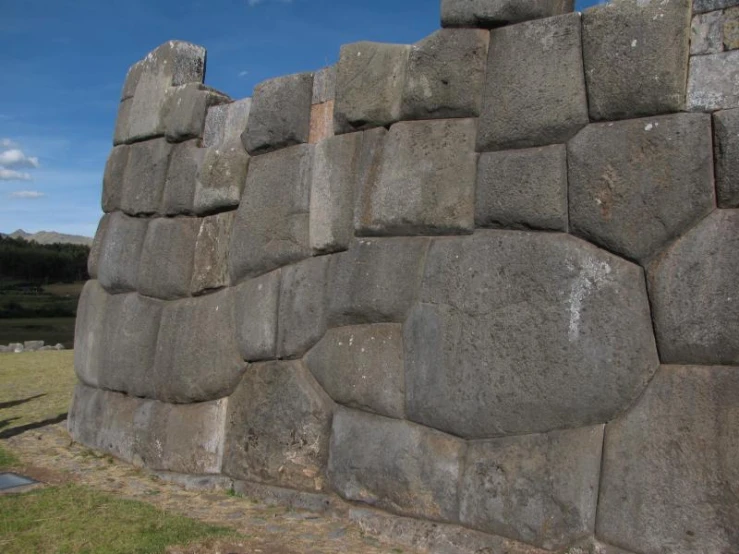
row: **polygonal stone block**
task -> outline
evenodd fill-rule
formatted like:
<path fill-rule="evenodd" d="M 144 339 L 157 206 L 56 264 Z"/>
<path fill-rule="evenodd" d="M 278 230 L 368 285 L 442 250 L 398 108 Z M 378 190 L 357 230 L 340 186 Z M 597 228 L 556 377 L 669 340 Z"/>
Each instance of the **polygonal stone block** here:
<path fill-rule="evenodd" d="M 223 472 L 233 478 L 243 479 L 308 491 L 321 491 L 327 486 L 325 477 L 333 404 L 300 361 L 285 362 L 279 361 L 252 364 L 239 386 L 230 398 L 226 434 L 226 443 Z"/>
<path fill-rule="evenodd" d="M 133 104 L 133 98 L 128 98 L 128 99 L 121 101 L 119 105 L 114 129 L 113 142 L 114 146 L 121 145 L 129 141 L 129 131 L 131 115 L 131 111 Z"/>
<path fill-rule="evenodd" d="M 739 5 L 739 0 L 693 0 L 693 12 L 696 13 L 709 12 L 707 11 L 717 10 L 737 5 Z"/>
<path fill-rule="evenodd" d="M 717 54 L 691 57 L 688 84 L 687 108 L 691 111 L 712 111 L 739 107 L 739 51 L 734 50 Z"/>
<path fill-rule="evenodd" d="M 201 219 L 195 246 L 190 292 L 194 295 L 229 286 L 230 280 L 228 269 L 228 249 L 231 231 L 235 217 L 235 212 L 226 212 Z"/>
<path fill-rule="evenodd" d="M 714 54 L 724 51 L 723 38 L 723 12 L 719 11 L 715 11 L 704 14 L 700 14 L 693 17 L 691 25 L 691 32 L 690 55 L 695 55 Z"/>
<path fill-rule="evenodd" d="M 323 388 L 335 402 L 351 407 L 371 411 L 381 415 L 403 419 L 405 412 L 404 375 L 402 333 L 401 324 L 380 323 L 378 324 L 348 326 L 329 330 L 325 335 L 305 356 L 304 361 Z"/>
<path fill-rule="evenodd" d="M 685 108 L 686 85 L 690 38 L 691 0 L 674 0 L 667 2 L 652 0 L 621 0 L 590 8 L 583 13 L 583 54 L 591 119 L 597 120 L 625 119 L 681 111 Z"/>
<path fill-rule="evenodd" d="M 336 134 L 340 134 L 375 127 L 386 126 L 400 119 L 401 103 L 406 71 L 411 47 L 404 45 L 384 44 L 368 42 L 359 42 L 342 46 L 337 67 L 336 88 L 336 97 L 334 109 L 334 129 Z"/>
<path fill-rule="evenodd" d="M 163 125 L 167 140 L 171 142 L 178 142 L 202 137 L 207 113 L 211 106 L 229 102 L 230 98 L 224 94 L 198 83 L 190 83 L 168 89 L 166 102 L 163 107 L 162 112 Z"/>
<path fill-rule="evenodd" d="M 681 363 L 739 365 L 739 337 L 736 332 L 739 327 L 739 284 L 736 277 L 739 266 L 739 210 L 718 210 L 684 235 L 657 257 L 648 270 L 648 279 L 660 356 L 663 363 Z"/>
<path fill-rule="evenodd" d="M 206 149 L 195 184 L 194 209 L 197 214 L 202 215 L 222 210 L 235 208 L 239 205 L 244 187 L 250 158 L 243 147 L 240 138 L 233 137 L 226 140 L 218 146 Z"/>
<path fill-rule="evenodd" d="M 77 377 L 82 383 L 94 387 L 98 387 L 102 350 L 104 346 L 102 332 L 102 320 L 105 313 L 108 296 L 98 281 L 90 280 L 85 283 L 79 298 L 75 323 L 74 350 L 74 366 Z"/>
<path fill-rule="evenodd" d="M 482 114 L 480 118 L 477 145 L 479 151 L 525 148 L 565 142 L 589 121 L 582 60 L 580 14 L 569 14 L 496 29 L 491 32 Z"/>
<path fill-rule="evenodd" d="M 314 73 L 312 97 L 312 104 L 326 103 L 335 99 L 336 77 L 336 65 L 325 67 Z"/>
<path fill-rule="evenodd" d="M 149 220 L 129 217 L 120 212 L 112 212 L 98 260 L 98 278 L 102 286 L 110 293 L 128 292 L 137 290 L 140 258 Z"/>
<path fill-rule="evenodd" d="M 143 246 L 138 277 L 138 290 L 141 294 L 162 299 L 173 299 L 189 295 L 192 276 L 195 246 L 201 222 L 198 218 L 182 217 L 184 218 L 158 218 L 151 220 Z"/>
<path fill-rule="evenodd" d="M 104 245 L 105 235 L 110 224 L 110 220 L 113 214 L 104 214 L 100 221 L 95 234 L 88 258 L 87 268 L 88 274 L 90 279 L 98 279 L 98 274 L 99 260 L 101 251 Z"/>
<path fill-rule="evenodd" d="M 242 136 L 244 147 L 249 154 L 254 155 L 294 145 L 308 142 L 310 127 L 310 116 L 313 88 L 313 73 L 302 73 L 272 79 L 255 86 L 247 127 Z"/>
<path fill-rule="evenodd" d="M 331 485 L 342 497 L 400 514 L 439 521 L 458 521 L 458 481 L 461 475 L 465 442 L 446 434 L 411 423 L 339 407 L 334 416 L 331 437 L 328 473 Z"/>
<path fill-rule="evenodd" d="M 604 447 L 604 458 L 596 530 L 598 538 L 634 551 L 652 554 L 668 551 L 690 554 L 733 552 L 739 550 L 739 504 L 736 499 L 739 488 L 739 466 L 735 463 L 739 453 L 739 372 L 736 367 L 662 366 L 638 403 L 627 415 L 607 426 Z"/>
<path fill-rule="evenodd" d="M 172 147 L 164 138 L 160 138 L 134 144 L 129 147 L 129 154 L 124 175 L 123 188 L 121 195 L 121 210 L 130 215 L 148 215 L 157 213 L 160 207 L 164 190 Z"/>
<path fill-rule="evenodd" d="M 382 239 L 360 239 L 355 241 L 348 251 L 331 257 L 328 304 L 330 326 L 350 325 L 364 323 L 403 322 L 416 296 L 422 273 L 424 260 L 429 241 L 425 238 L 386 238 Z"/>
<path fill-rule="evenodd" d="M 311 144 L 317 144 L 326 139 L 334 136 L 333 122 L 334 112 L 334 100 L 318 104 L 313 104 L 311 107 L 310 130 L 308 142 Z"/>
<path fill-rule="evenodd" d="M 360 234 L 369 235 L 450 234 L 471 232 L 474 226 L 474 193 L 477 157 L 474 148 L 476 121 L 472 119 L 451 119 L 399 123 L 392 126 L 386 138 L 380 165 L 363 199 L 367 203 L 359 207 Z"/>
<path fill-rule="evenodd" d="M 580 537 L 594 532 L 604 426 L 600 426 L 473 442 L 468 445 L 464 473 L 460 487 L 460 520 L 464 525 L 552 550 L 567 546 Z"/>
<path fill-rule="evenodd" d="M 717 203 L 720 208 L 739 208 L 739 109 L 716 112 L 713 116 L 715 173 L 717 196 Z"/>
<path fill-rule="evenodd" d="M 122 192 L 124 184 L 124 175 L 128 160 L 129 147 L 126 145 L 121 145 L 113 148 L 106 163 L 103 179 L 102 206 L 103 211 L 108 213 L 120 208 Z"/>
<path fill-rule="evenodd" d="M 402 101 L 401 116 L 402 120 L 417 119 L 467 117 L 476 117 L 480 114 L 482 101 L 482 90 L 485 79 L 485 69 L 490 33 L 482 30 L 452 29 L 444 29 L 436 32 L 413 46 L 410 52 Z"/>
<path fill-rule="evenodd" d="M 532 433 L 604 423 L 628 408 L 640 394 L 659 365 L 643 274 L 639 267 L 576 238 L 562 234 L 513 231 L 477 231 L 473 237 L 434 239 L 428 252 L 423 282 L 416 303 L 404 325 L 407 409 L 408 419 L 464 437 L 483 438 Z"/>
<path fill-rule="evenodd" d="M 572 231 L 614 252 L 641 262 L 653 255 L 663 244 L 675 238 L 714 208 L 713 159 L 710 116 L 702 114 L 678 114 L 644 119 L 590 125 L 568 144 L 570 227 Z"/>
<path fill-rule="evenodd" d="M 256 361 L 272 359 L 277 357 L 276 351 L 278 323 L 278 301 L 280 293 L 281 269 L 244 282 L 233 288 L 235 311 L 237 341 L 242 358 L 248 361 Z"/>
<path fill-rule="evenodd" d="M 225 142 L 231 139 L 240 139 L 241 135 L 246 127 L 251 107 L 252 98 L 246 98 L 233 102 L 215 105 L 208 108 L 203 135 L 203 147 L 219 147 Z"/>
<path fill-rule="evenodd" d="M 441 0 L 441 27 L 472 27 L 493 28 L 534 19 L 547 18 L 572 12 L 574 8 L 574 0 Z"/>
<path fill-rule="evenodd" d="M 128 99 L 133 97 L 142 72 L 145 66 L 145 60 L 141 60 L 131 65 L 126 76 L 121 94 L 121 101 Z"/>
<path fill-rule="evenodd" d="M 194 210 L 194 200 L 198 173 L 202 165 L 206 150 L 198 147 L 198 140 L 191 140 L 173 146 L 162 196 L 162 200 L 159 212 L 165 215 L 175 215 L 192 214 Z"/>
<path fill-rule="evenodd" d="M 475 225 L 483 227 L 525 228 L 567 231 L 568 221 L 567 154 L 565 145 L 554 145 L 545 147 L 484 153 L 480 155 L 477 171 L 475 214 Z"/>
<path fill-rule="evenodd" d="M 236 283 L 245 277 L 254 277 L 310 256 L 309 233 L 309 210 L 313 145 L 298 145 L 251 159 L 243 195 L 243 200 L 239 206 L 234 226 L 230 248 L 230 270 L 232 282 Z"/>

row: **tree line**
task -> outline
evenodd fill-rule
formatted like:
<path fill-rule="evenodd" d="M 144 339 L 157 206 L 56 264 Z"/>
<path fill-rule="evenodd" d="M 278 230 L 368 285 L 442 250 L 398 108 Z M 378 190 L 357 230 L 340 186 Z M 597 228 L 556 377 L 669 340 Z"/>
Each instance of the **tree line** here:
<path fill-rule="evenodd" d="M 8 236 L 0 236 L 0 279 L 11 280 L 19 280 L 37 283 L 56 283 L 60 282 L 69 283 L 88 279 L 87 266 L 87 259 L 91 248 L 85 245 L 57 243 L 53 244 L 40 244 L 34 241 L 28 241 L 21 238 L 12 238 Z"/>

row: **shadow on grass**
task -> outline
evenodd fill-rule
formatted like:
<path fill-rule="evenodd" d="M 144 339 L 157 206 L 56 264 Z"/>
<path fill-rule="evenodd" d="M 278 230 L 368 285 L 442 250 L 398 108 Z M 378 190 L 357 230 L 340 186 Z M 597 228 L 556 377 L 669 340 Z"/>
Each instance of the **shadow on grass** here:
<path fill-rule="evenodd" d="M 0 402 L 0 409 L 3 409 L 21 405 L 27 402 L 46 396 L 46 393 L 43 393 L 23 399 L 5 402 Z"/>
<path fill-rule="evenodd" d="M 7 439 L 21 434 L 27 431 L 32 430 L 62 422 L 67 418 L 67 413 L 63 413 L 53 418 L 49 418 L 41 421 L 28 424 L 8 429 L 0 432 L 0 439 Z M 5 420 L 9 422 L 13 420 Z M 4 422 L 0 422 L 1 426 Z"/>
<path fill-rule="evenodd" d="M 0 429 L 2 429 L 9 426 L 12 422 L 17 420 L 21 418 L 17 417 L 11 417 L 13 418 L 3 419 L 5 420 L 0 420 Z"/>

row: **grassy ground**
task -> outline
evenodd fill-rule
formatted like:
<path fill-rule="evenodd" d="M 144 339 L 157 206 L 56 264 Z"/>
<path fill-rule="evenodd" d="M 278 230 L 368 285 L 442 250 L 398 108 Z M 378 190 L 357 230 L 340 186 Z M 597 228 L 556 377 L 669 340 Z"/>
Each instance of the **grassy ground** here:
<path fill-rule="evenodd" d="M 27 340 L 43 340 L 46 344 L 53 345 L 61 343 L 67 348 L 73 348 L 75 319 L 71 317 L 63 318 L 34 318 L 12 319 L 0 319 L 0 344 L 6 345 L 12 342 L 23 342 Z"/>

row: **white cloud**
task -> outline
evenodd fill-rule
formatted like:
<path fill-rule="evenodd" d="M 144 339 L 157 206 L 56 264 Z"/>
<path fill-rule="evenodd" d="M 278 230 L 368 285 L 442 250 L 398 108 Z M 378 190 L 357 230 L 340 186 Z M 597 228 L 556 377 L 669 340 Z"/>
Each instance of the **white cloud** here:
<path fill-rule="evenodd" d="M 31 191 L 27 190 L 25 191 L 16 191 L 9 194 L 10 198 L 33 199 L 41 198 L 47 195 L 43 192 L 37 191 Z"/>
<path fill-rule="evenodd" d="M 14 148 L 0 153 L 0 166 L 6 167 L 31 168 L 39 168 L 39 162 L 37 157 L 28 157 L 21 149 Z"/>
<path fill-rule="evenodd" d="M 11 140 L 7 138 L 2 138 L 4 139 L 0 139 L 0 148 L 14 148 L 18 146 L 17 143 L 16 143 Z M 1 120 L 2 116 L 0 113 L 0 118 Z"/>
<path fill-rule="evenodd" d="M 30 181 L 32 178 L 30 174 L 4 168 L 0 165 L 0 181 Z"/>
<path fill-rule="evenodd" d="M 245 70 L 238 72 L 238 77 L 244 77 L 248 75 L 249 73 L 249 72 Z"/>

